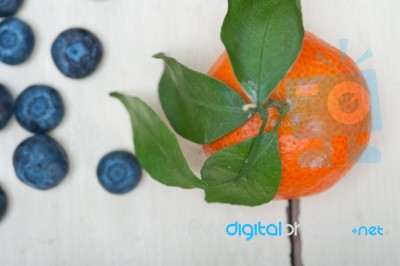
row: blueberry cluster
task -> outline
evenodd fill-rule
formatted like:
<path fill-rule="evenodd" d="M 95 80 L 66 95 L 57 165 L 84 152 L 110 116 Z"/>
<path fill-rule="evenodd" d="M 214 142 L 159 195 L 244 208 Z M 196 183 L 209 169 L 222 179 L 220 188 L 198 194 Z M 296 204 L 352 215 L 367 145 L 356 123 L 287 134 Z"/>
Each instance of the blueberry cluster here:
<path fill-rule="evenodd" d="M 55 187 L 65 178 L 69 170 L 69 162 L 67 154 L 61 145 L 47 134 L 60 124 L 64 116 L 64 105 L 61 95 L 55 88 L 45 85 L 33 85 L 25 89 L 18 97 L 14 103 L 12 96 L 7 88 L 0 83 L 0 131 L 5 127 L 14 113 L 19 124 L 34 135 L 20 143 L 14 152 L 13 163 L 17 177 L 24 183 L 39 190 L 47 190 Z M 54 63 L 61 73 L 70 78 L 77 79 L 85 78 L 94 72 L 102 59 L 103 49 L 100 41 L 94 34 L 87 30 L 80 28 L 72 28 L 61 33 L 54 42 L 51 49 L 51 53 Z M 35 46 L 35 38 L 32 28 L 25 22 L 17 18 L 9 17 L 14 15 L 23 4 L 23 0 L 0 0 L 0 17 L 6 17 L 0 24 L 0 62 L 10 65 L 18 65 L 28 60 Z M 136 187 L 140 180 L 142 171 L 139 163 L 135 156 L 129 152 L 117 150 L 106 155 L 100 160 L 97 169 L 97 174 L 100 184 L 109 192 L 115 194 L 124 194 Z M 0 220 L 4 215 L 7 208 L 7 199 L 6 194 L 0 186 Z"/>
<path fill-rule="evenodd" d="M 17 148 L 14 154 L 13 161 L 15 170 L 18 178 L 26 184 L 38 189 L 44 190 L 52 188 L 61 182 L 68 172 L 68 158 L 63 148 L 57 141 L 46 135 L 50 131 L 60 124 L 64 115 L 64 105 L 61 96 L 57 90 L 51 87 L 44 85 L 33 85 L 24 90 L 18 97 L 14 104 L 11 96 L 8 90 L 2 85 L 0 85 L 0 124 L 4 127 L 14 112 L 19 124 L 34 135 L 21 143 Z"/>
<path fill-rule="evenodd" d="M 57 141 L 46 135 L 51 130 L 60 124 L 64 115 L 64 106 L 63 101 L 58 91 L 51 87 L 43 85 L 33 85 L 24 90 L 17 99 L 15 105 L 15 113 L 17 120 L 21 126 L 35 135 L 22 142 L 17 148 L 14 154 L 13 161 L 16 173 L 20 180 L 26 184 L 38 189 L 46 190 L 54 187 L 62 181 L 67 174 L 69 169 L 68 158 L 64 150 Z"/>
<path fill-rule="evenodd" d="M 103 56 L 103 50 L 102 45 L 98 38 L 91 32 L 85 29 L 79 28 L 73 28 L 64 31 L 56 38 L 52 46 L 51 55 L 56 66 L 60 71 L 64 75 L 71 78 L 78 79 L 85 78 L 94 72 L 97 68 Z M 28 60 L 35 46 L 35 37 L 32 28 L 25 22 L 18 18 L 10 17 L 0 22 L 0 62 L 10 65 L 18 65 Z M 0 0 L 0 17 L 7 17 L 15 14 L 22 4 L 23 0 Z"/>
<path fill-rule="evenodd" d="M 22 92 L 14 103 L 11 95 L 8 89 L 0 83 L 0 130 L 4 128 L 14 113 L 20 125 L 27 130 L 35 134 L 19 144 L 14 153 L 13 162 L 17 177 L 24 183 L 37 189 L 46 190 L 54 187 L 60 183 L 68 173 L 69 167 L 67 154 L 58 142 L 46 134 L 60 124 L 64 114 L 64 106 L 63 101 L 58 91 L 51 87 L 44 85 L 34 85 L 29 87 Z M 6 196 L 0 186 L 0 219 L 4 215 L 7 205 Z"/>

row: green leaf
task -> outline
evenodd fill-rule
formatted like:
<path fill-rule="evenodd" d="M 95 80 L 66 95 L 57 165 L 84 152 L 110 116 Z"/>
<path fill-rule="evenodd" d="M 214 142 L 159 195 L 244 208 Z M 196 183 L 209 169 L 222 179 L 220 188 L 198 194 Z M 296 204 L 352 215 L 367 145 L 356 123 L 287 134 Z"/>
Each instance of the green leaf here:
<path fill-rule="evenodd" d="M 205 190 L 207 202 L 216 202 L 252 206 L 260 205 L 271 201 L 274 197 L 278 190 L 281 178 L 281 163 L 278 148 L 278 139 L 277 134 L 275 131 L 221 150 L 216 153 L 206 161 L 201 171 L 202 179 L 207 182 L 209 187 Z"/>
<path fill-rule="evenodd" d="M 171 131 L 161 120 L 153 110 L 145 103 L 136 97 L 129 97 L 119 93 L 113 93 L 110 95 L 117 98 L 124 104 L 130 115 L 134 134 L 134 141 L 137 157 L 143 167 L 153 178 L 162 183 L 169 186 L 175 186 L 183 188 L 206 188 L 207 184 L 198 178 L 190 169 L 183 155 L 178 142 L 175 136 Z"/>
<path fill-rule="evenodd" d="M 259 104 L 264 102 L 279 83 L 283 79 L 296 59 L 301 49 L 304 35 L 300 2 L 299 0 L 229 0 L 229 8 L 222 27 L 221 38 L 227 50 L 235 73 L 242 87 L 253 102 Z"/>
<path fill-rule="evenodd" d="M 165 69 L 159 85 L 159 93 L 161 104 L 167 117 L 175 131 L 182 136 L 187 139 L 200 144 L 209 143 L 225 135 L 241 125 L 249 118 L 249 113 L 242 110 L 246 103 L 241 96 L 224 84 L 208 76 L 192 70 L 179 63 L 175 59 L 168 57 L 163 54 L 158 54 L 154 56 L 165 61 Z"/>

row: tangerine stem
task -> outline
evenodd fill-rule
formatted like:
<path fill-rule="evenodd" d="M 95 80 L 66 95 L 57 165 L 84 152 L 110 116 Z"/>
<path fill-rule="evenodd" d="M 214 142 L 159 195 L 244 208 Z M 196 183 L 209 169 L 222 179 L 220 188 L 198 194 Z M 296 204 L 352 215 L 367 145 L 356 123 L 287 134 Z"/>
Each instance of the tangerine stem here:
<path fill-rule="evenodd" d="M 285 101 L 281 101 L 272 99 L 270 99 L 263 105 L 264 109 L 270 107 L 277 107 L 280 114 L 280 116 L 278 120 L 275 125 L 274 130 L 276 132 L 278 130 L 281 123 L 284 117 L 285 117 L 289 110 L 289 106 L 288 105 Z"/>

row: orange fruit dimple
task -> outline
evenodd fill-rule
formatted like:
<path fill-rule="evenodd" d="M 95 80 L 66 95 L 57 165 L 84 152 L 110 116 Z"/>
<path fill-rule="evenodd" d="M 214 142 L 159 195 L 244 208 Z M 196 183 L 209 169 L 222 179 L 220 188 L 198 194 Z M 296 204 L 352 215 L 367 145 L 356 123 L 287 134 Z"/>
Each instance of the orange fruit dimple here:
<path fill-rule="evenodd" d="M 280 124 L 278 131 L 279 149 L 282 166 L 282 178 L 276 199 L 292 199 L 314 194 L 322 191 L 332 186 L 351 168 L 361 155 L 368 143 L 371 124 L 370 105 L 369 95 L 366 83 L 360 71 L 352 60 L 338 50 L 311 34 L 307 32 L 304 38 L 302 50 L 290 71 L 275 89 L 271 95 L 271 99 L 285 101 L 289 106 L 289 111 Z M 221 149 L 244 141 L 257 135 L 262 122 L 257 114 L 238 128 L 212 143 L 203 146 L 205 153 L 209 155 Z M 234 75 L 228 55 L 224 52 L 211 68 L 209 75 L 225 83 L 238 93 L 249 103 L 250 101 Z M 272 130 L 279 116 L 279 112 L 274 108 L 269 108 L 269 118 L 265 132 Z"/>

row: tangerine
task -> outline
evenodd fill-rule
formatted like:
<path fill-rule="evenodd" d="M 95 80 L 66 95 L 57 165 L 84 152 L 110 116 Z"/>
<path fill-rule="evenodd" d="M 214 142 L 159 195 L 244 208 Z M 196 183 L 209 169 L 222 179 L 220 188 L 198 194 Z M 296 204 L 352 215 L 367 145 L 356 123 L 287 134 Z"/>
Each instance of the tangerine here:
<path fill-rule="evenodd" d="M 305 32 L 303 45 L 298 57 L 289 72 L 271 94 L 270 99 L 284 101 L 288 104 L 289 110 L 278 127 L 278 141 L 280 157 L 282 164 L 282 177 L 279 189 L 275 197 L 277 199 L 293 199 L 318 193 L 329 188 L 339 180 L 357 161 L 367 146 L 369 140 L 371 124 L 370 101 L 367 84 L 356 64 L 346 55 L 309 32 Z M 221 149 L 244 141 L 250 138 L 256 137 L 262 122 L 257 114 L 240 127 L 211 143 L 203 146 L 205 152 L 208 156 Z M 251 103 L 235 76 L 228 56 L 225 51 L 211 68 L 208 74 L 226 84 L 242 96 L 246 102 Z M 277 109 L 268 108 L 269 117 L 265 132 L 272 131 L 280 115 Z"/>

